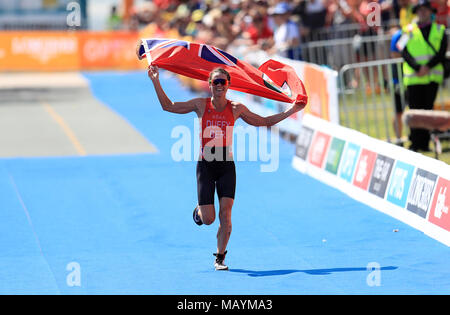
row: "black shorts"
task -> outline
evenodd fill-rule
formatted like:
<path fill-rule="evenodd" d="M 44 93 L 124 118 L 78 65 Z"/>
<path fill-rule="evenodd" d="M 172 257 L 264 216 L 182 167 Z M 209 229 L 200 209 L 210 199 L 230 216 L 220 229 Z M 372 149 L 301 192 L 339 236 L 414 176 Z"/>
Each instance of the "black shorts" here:
<path fill-rule="evenodd" d="M 236 181 L 236 174 L 234 161 L 230 160 L 220 161 L 207 161 L 203 159 L 198 161 L 196 170 L 197 176 L 197 181 L 198 203 L 200 205 L 214 204 L 215 187 L 217 191 L 219 199 L 223 197 L 228 197 L 234 199 L 235 195 Z"/>

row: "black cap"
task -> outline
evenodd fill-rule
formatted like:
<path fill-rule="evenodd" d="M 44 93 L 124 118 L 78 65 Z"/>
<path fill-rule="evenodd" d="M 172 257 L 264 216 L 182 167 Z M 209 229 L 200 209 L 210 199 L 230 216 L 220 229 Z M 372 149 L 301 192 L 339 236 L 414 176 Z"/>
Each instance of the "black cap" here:
<path fill-rule="evenodd" d="M 419 0 L 417 4 L 413 6 L 412 11 L 415 15 L 417 11 L 420 7 L 426 7 L 433 11 L 434 12 L 436 12 L 436 9 L 432 7 L 431 2 L 428 0 Z"/>

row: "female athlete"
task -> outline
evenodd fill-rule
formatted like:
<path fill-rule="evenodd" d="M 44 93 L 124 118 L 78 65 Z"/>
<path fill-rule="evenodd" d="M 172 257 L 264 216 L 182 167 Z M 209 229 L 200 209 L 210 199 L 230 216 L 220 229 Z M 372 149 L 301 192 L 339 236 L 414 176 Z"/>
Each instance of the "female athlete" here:
<path fill-rule="evenodd" d="M 195 208 L 193 214 L 194 222 L 199 225 L 211 225 L 215 220 L 216 214 L 214 202 L 215 189 L 219 199 L 219 226 L 217 234 L 217 252 L 213 254 L 216 258 L 214 266 L 216 270 L 229 270 L 224 262 L 228 243 L 232 229 L 231 214 L 235 195 L 236 179 L 235 166 L 231 152 L 234 122 L 241 117 L 245 122 L 253 126 L 272 126 L 304 108 L 306 104 L 294 104 L 284 112 L 267 117 L 263 117 L 252 112 L 242 104 L 227 100 L 226 95 L 231 82 L 230 74 L 222 68 L 214 69 L 209 76 L 209 86 L 211 94 L 211 98 L 197 98 L 184 102 L 173 102 L 168 98 L 160 84 L 158 67 L 149 65 L 148 76 L 152 81 L 158 98 L 163 110 L 173 113 L 182 114 L 196 112 L 200 122 L 201 132 L 201 149 L 196 171 L 197 175 L 197 184 L 198 204 Z"/>

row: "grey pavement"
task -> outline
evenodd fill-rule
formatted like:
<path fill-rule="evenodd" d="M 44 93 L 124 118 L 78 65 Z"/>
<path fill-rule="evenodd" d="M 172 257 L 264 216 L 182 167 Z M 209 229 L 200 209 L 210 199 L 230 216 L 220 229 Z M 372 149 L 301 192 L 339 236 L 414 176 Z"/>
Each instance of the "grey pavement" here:
<path fill-rule="evenodd" d="M 34 74 L 25 73 L 13 74 L 2 74 L 0 76 L 0 157 L 26 157 L 127 154 L 156 153 L 157 149 L 125 119 L 95 98 L 91 93 L 87 81 L 78 73 L 56 73 Z"/>

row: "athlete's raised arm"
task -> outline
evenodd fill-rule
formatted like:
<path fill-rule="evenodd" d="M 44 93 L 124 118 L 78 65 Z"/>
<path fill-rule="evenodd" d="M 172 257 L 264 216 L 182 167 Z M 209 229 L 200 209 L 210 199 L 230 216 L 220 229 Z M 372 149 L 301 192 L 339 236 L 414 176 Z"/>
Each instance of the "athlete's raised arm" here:
<path fill-rule="evenodd" d="M 305 107 L 305 104 L 294 104 L 284 112 L 265 117 L 263 117 L 251 111 L 243 104 L 238 103 L 234 106 L 237 113 L 236 119 L 240 117 L 247 123 L 251 125 L 259 127 L 259 126 L 263 126 L 270 127 L 276 124 L 292 115 L 297 112 L 301 110 Z"/>
<path fill-rule="evenodd" d="M 172 102 L 168 97 L 164 91 L 160 83 L 159 78 L 159 71 L 158 67 L 154 66 L 149 66 L 148 71 L 148 76 L 152 81 L 159 101 L 163 109 L 164 110 L 173 113 L 184 114 L 189 113 L 195 111 L 200 117 L 206 101 L 202 98 L 197 98 L 184 102 Z"/>

